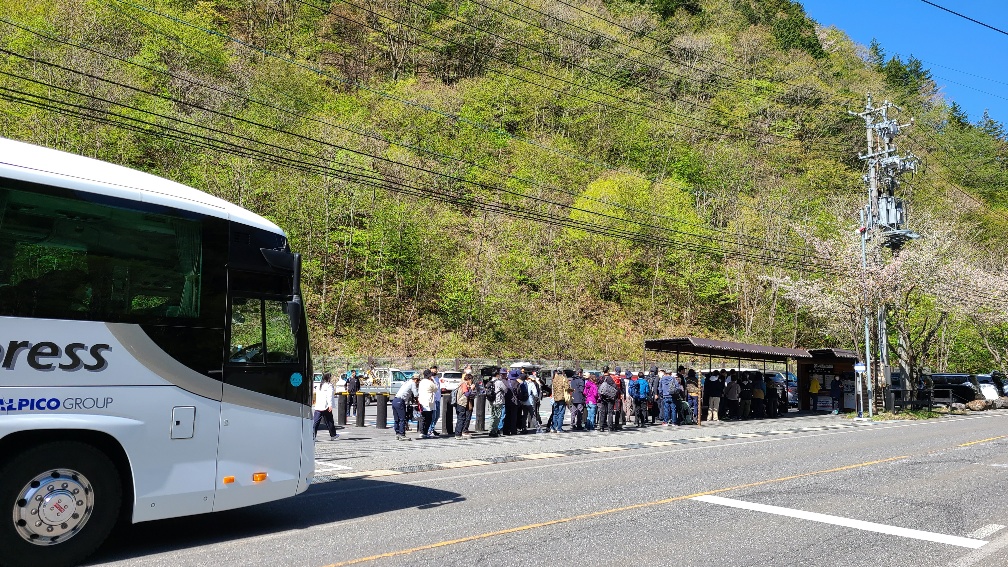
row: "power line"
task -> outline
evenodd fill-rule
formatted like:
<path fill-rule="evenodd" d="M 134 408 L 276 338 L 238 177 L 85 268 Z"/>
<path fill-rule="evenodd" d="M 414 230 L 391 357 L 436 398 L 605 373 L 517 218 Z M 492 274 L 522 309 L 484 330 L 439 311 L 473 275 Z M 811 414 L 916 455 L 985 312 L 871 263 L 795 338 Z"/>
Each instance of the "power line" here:
<path fill-rule="evenodd" d="M 529 220 L 560 225 L 594 234 L 664 247 L 679 246 L 698 253 L 735 256 L 744 261 L 775 265 L 793 269 L 811 266 L 806 263 L 797 263 L 762 255 L 733 253 L 698 245 L 691 245 L 650 234 L 603 226 L 566 217 L 557 217 L 524 207 L 517 207 L 504 203 L 496 203 L 410 184 L 401 180 L 396 183 L 367 174 L 355 174 L 320 164 L 288 158 L 282 155 L 289 152 L 300 153 L 308 157 L 314 157 L 285 146 L 269 145 L 282 154 L 226 143 L 219 140 L 186 132 L 182 138 L 175 134 L 183 132 L 167 125 L 157 125 L 124 115 L 114 115 L 121 119 L 143 123 L 154 128 L 145 132 L 164 135 L 165 129 L 173 133 L 174 138 L 183 141 L 190 137 L 195 137 L 211 147 L 247 158 L 253 157 L 308 173 L 336 176 L 365 185 L 436 200 L 460 206 L 470 206 L 486 211 L 514 216 L 524 215 Z M 52 110 L 59 112 L 60 105 L 78 107 L 78 117 L 109 123 L 94 115 L 95 109 L 0 86 L 4 91 L 49 102 Z M 3 72 L 3 74 L 61 90 L 68 93 L 91 98 L 165 118 L 161 115 L 49 83 Z M 826 274 L 840 275 L 844 273 L 831 266 L 812 264 Z M 217 129 L 211 129 L 215 133 L 235 137 L 235 134 Z M 194 123 L 186 123 L 199 128 L 207 127 Z M 246 137 L 249 142 L 262 143 Z M 14 97 L 3 95 L 10 100 Z"/>
<path fill-rule="evenodd" d="M 932 77 L 938 79 L 942 81 L 960 86 L 986 95 L 1004 100 L 1008 100 L 1008 98 L 1000 95 L 987 92 L 973 86 L 947 79 L 937 76 Z"/>
<path fill-rule="evenodd" d="M 488 190 L 507 193 L 549 205 L 624 223 L 628 221 L 595 211 L 591 211 L 537 197 L 519 194 L 501 187 L 493 187 L 375 155 L 264 125 L 189 103 L 190 106 L 214 113 L 230 119 L 316 143 L 333 147 L 422 172 L 447 178 L 452 181 L 471 185 Z M 783 263 L 790 262 L 784 258 L 796 254 L 782 250 L 783 256 L 770 256 L 743 251 L 741 245 L 735 244 L 739 249 L 728 251 L 713 247 L 680 240 L 665 239 L 658 241 L 670 246 L 682 247 L 695 252 L 720 255 L 724 254 L 740 258 L 758 259 L 764 261 L 772 257 Z M 41 81 L 0 70 L 0 74 L 57 89 L 68 93 L 91 98 L 107 104 L 113 104 L 133 111 L 146 113 L 168 121 L 174 118 L 119 102 L 99 97 Z M 182 101 L 126 85 L 87 73 L 76 71 L 84 76 L 166 99 L 178 103 Z M 236 137 L 245 142 L 257 142 L 251 138 L 239 135 L 187 121 L 180 121 L 190 126 L 209 130 L 217 134 Z M 275 150 L 298 153 L 307 158 L 316 157 L 290 148 L 259 141 Z M 631 221 L 643 229 L 649 228 L 665 232 L 666 228 L 637 221 Z M 22 56 L 27 59 L 70 71 L 74 70 L 33 58 Z M 677 231 L 672 231 L 692 237 L 700 238 L 699 235 Z M 768 249 L 760 247 L 765 253 Z M 628 231 L 616 231 L 623 234 Z M 22 95 L 27 93 L 17 92 Z M 297 162 L 304 164 L 309 162 Z M 751 249 L 757 247 L 745 247 Z"/>
<path fill-rule="evenodd" d="M 921 60 L 922 63 L 942 68 L 976 78 L 1003 85 L 1008 86 L 1008 82 L 990 78 L 958 69 L 928 61 Z"/>
<path fill-rule="evenodd" d="M 1002 34 L 1008 35 L 1008 32 L 1005 31 L 965 15 L 934 3 L 928 0 L 921 0 L 922 2 L 972 22 Z"/>

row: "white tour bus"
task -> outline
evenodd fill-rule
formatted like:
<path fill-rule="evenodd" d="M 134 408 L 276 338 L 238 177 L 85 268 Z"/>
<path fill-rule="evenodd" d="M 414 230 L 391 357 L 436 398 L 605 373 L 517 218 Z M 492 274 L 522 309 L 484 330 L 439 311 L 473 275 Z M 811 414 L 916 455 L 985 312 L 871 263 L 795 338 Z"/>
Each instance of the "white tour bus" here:
<path fill-rule="evenodd" d="M 191 188 L 141 172 L 87 158 L 0 138 L 0 566 L 51 566 L 76 564 L 97 548 L 118 521 L 140 522 L 231 509 L 292 496 L 306 490 L 315 470 L 310 401 L 312 375 L 305 318 L 300 293 L 300 256 L 291 252 L 285 234 L 272 222 L 227 202 Z"/>

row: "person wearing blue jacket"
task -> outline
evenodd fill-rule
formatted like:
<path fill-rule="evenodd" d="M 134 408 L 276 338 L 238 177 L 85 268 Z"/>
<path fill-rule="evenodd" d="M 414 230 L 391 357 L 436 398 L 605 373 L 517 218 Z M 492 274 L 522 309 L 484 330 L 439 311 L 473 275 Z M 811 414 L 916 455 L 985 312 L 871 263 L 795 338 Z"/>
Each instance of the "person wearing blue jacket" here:
<path fill-rule="evenodd" d="M 679 386 L 677 378 L 674 374 L 668 373 L 663 370 L 659 370 L 659 392 L 662 402 L 662 414 L 661 416 L 662 424 L 667 426 L 676 422 L 675 393 Z"/>

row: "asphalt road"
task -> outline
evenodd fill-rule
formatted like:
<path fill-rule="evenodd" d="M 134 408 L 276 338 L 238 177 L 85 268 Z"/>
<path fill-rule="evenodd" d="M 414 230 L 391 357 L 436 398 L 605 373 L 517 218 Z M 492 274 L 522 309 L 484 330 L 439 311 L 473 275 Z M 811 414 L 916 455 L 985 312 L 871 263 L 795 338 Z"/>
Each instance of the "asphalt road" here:
<path fill-rule="evenodd" d="M 325 567 L 336 565 L 510 565 L 611 564 L 718 566 L 878 565 L 923 567 L 934 565 L 1008 565 L 1008 410 L 922 422 L 856 423 L 837 416 L 813 416 L 687 428 L 655 427 L 619 433 L 528 435 L 515 438 L 395 442 L 387 432 L 345 430 L 341 441 L 318 445 L 319 481 L 300 497 L 241 510 L 136 525 L 120 533 L 94 556 L 92 565 L 166 567 L 237 565 Z"/>

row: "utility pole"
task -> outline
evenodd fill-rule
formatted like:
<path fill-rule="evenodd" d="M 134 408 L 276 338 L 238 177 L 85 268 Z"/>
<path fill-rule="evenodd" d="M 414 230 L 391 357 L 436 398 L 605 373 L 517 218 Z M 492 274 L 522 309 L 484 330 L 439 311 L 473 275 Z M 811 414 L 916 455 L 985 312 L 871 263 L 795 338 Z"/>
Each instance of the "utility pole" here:
<path fill-rule="evenodd" d="M 903 200 L 896 196 L 902 174 L 916 170 L 919 161 L 911 152 L 903 156 L 898 155 L 893 141 L 903 128 L 913 125 L 912 117 L 909 123 L 900 125 L 898 121 L 888 117 L 888 109 L 902 110 L 886 100 L 880 107 L 873 107 L 870 92 L 867 96 L 864 112 L 847 112 L 865 119 L 866 128 L 867 152 L 858 156 L 868 164 L 867 172 L 863 178 L 867 189 L 867 203 L 860 213 L 862 246 L 862 276 L 867 286 L 867 240 L 877 237 L 880 243 L 896 254 L 907 241 L 918 238 L 917 234 L 904 228 L 906 217 Z M 869 418 L 874 414 L 875 397 L 874 392 L 878 374 L 872 364 L 871 331 L 871 319 L 875 317 L 877 326 L 879 370 L 883 372 L 889 367 L 889 355 L 887 343 L 886 306 L 880 303 L 876 310 L 870 309 L 868 291 L 866 287 L 864 316 L 865 324 L 865 363 L 869 376 L 867 383 L 869 403 Z"/>

